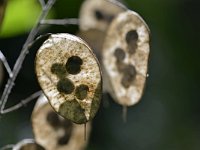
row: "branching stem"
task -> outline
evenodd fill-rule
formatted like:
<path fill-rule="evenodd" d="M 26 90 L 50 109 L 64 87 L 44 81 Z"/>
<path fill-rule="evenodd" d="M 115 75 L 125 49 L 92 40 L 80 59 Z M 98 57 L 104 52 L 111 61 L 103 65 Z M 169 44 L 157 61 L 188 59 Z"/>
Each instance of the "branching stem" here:
<path fill-rule="evenodd" d="M 32 42 L 37 34 L 38 34 L 39 29 L 41 20 L 44 20 L 46 17 L 49 11 L 52 7 L 56 0 L 49 0 L 45 6 L 44 7 L 35 25 L 32 29 L 28 36 L 28 37 L 25 43 L 24 44 L 20 54 L 14 66 L 12 73 L 13 73 L 11 77 L 8 80 L 2 95 L 0 102 L 0 114 L 2 114 L 6 104 L 9 96 L 14 85 L 14 83 L 22 66 L 23 63 L 26 56 L 29 52 L 29 47 Z"/>
<path fill-rule="evenodd" d="M 11 149 L 16 145 L 12 144 L 7 144 L 9 145 L 6 145 L 1 148 L 0 149 L 1 150 Z"/>
<path fill-rule="evenodd" d="M 42 19 L 40 23 L 43 25 L 78 25 L 79 23 L 79 19 L 75 18 L 68 18 L 64 19 L 55 19 L 43 20 Z"/>

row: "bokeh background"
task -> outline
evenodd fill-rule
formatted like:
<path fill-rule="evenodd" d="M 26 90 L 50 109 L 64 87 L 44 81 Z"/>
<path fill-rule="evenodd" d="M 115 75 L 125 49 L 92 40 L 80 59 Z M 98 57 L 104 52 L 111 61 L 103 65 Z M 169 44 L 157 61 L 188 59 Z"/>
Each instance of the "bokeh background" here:
<path fill-rule="evenodd" d="M 125 0 L 124 3 L 131 9 L 139 13 L 148 24 L 151 31 L 151 50 L 149 62 L 149 75 L 144 94 L 140 102 L 135 106 L 128 108 L 127 124 L 122 121 L 122 110 L 121 106 L 117 105 L 108 94 L 104 94 L 103 99 L 109 102 L 108 107 L 103 107 L 103 103 L 93 123 L 93 128 L 89 144 L 86 150 L 122 150 L 126 149 L 131 150 L 200 150 L 200 98 L 199 94 L 200 88 L 200 61 L 200 0 Z M 35 0 L 9 0 L 3 24 L 0 35 L 0 48 L 7 58 L 12 68 L 23 44 L 40 11 L 40 4 Z M 32 136 L 30 117 L 35 101 L 16 111 L 0 117 L 0 147 L 12 143 L 16 143 L 21 139 L 34 137 Z M 34 72 L 34 59 L 36 50 L 32 49 L 26 58 L 11 95 L 10 96 L 8 106 L 15 104 L 21 99 L 40 89 L 36 80 Z M 83 0 L 58 0 L 50 13 L 49 18 L 55 18 L 78 17 L 79 9 Z M 49 32 L 67 32 L 75 34 L 78 30 L 78 26 L 58 26 L 50 27 L 44 26 L 40 33 Z M 0 88 L 1 95 L 7 79 L 7 75 L 5 72 L 3 82 Z"/>

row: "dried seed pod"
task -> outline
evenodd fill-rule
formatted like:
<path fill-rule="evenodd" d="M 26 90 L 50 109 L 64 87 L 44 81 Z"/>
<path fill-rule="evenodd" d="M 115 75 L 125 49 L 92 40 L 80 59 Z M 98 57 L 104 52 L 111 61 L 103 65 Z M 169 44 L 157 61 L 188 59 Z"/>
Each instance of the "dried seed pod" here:
<path fill-rule="evenodd" d="M 100 62 L 101 65 L 102 61 L 102 48 L 105 37 L 106 32 L 109 25 L 116 16 L 120 13 L 128 9 L 122 4 L 118 1 L 114 0 L 85 0 L 82 5 L 80 12 L 80 32 L 78 35 L 86 41 L 91 46 L 98 58 Z M 102 66 L 103 78 L 104 82 L 103 86 L 103 90 L 104 92 L 108 92 L 110 88 L 109 80 L 108 80 L 105 72 L 104 71 L 103 65 L 100 66 Z"/>
<path fill-rule="evenodd" d="M 80 124 L 85 123 L 90 120 L 94 117 L 99 107 L 101 98 L 102 88 L 102 84 L 101 73 L 98 61 L 89 47 L 83 40 L 75 36 L 68 34 L 53 34 L 44 43 L 40 48 L 37 53 L 36 58 L 36 72 L 39 83 L 54 110 L 58 113 L 65 118 L 69 119 L 74 122 Z M 80 88 L 83 86 L 87 86 L 87 88 Z"/>
<path fill-rule="evenodd" d="M 13 150 L 44 150 L 46 149 L 37 143 L 32 139 L 25 139 L 16 144 L 13 148 Z"/>
<path fill-rule="evenodd" d="M 103 48 L 103 64 L 105 68 L 107 74 L 111 83 L 111 87 L 110 92 L 114 99 L 120 104 L 126 106 L 130 106 L 138 102 L 142 95 L 146 79 L 147 72 L 148 58 L 150 49 L 149 42 L 149 31 L 148 27 L 141 17 L 136 13 L 132 11 L 128 11 L 120 14 L 114 19 L 109 28 L 106 36 Z"/>
<path fill-rule="evenodd" d="M 84 127 L 83 125 L 79 125 L 75 124 L 68 120 L 67 120 L 55 113 L 49 104 L 47 98 L 43 95 L 41 95 L 36 104 L 33 111 L 32 116 L 32 124 L 35 140 L 47 150 L 82 150 L 86 147 L 89 138 L 85 142 L 83 137 L 84 133 L 83 131 Z M 87 125 L 86 133 L 88 137 L 89 137 L 90 132 L 91 128 L 90 122 L 88 122 Z"/>
<path fill-rule="evenodd" d="M 80 29 L 83 31 L 91 29 L 97 29 L 101 31 L 106 31 L 108 26 L 113 19 L 117 14 L 126 10 L 126 7 L 125 7 L 118 2 L 114 0 L 85 0 L 83 4 L 82 5 L 80 12 Z"/>

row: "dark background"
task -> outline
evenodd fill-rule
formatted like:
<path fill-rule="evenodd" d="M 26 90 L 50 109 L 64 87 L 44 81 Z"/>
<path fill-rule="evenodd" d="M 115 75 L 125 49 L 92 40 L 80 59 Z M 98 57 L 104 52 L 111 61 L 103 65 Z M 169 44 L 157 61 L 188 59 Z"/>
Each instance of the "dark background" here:
<path fill-rule="evenodd" d="M 140 103 L 132 107 L 128 108 L 128 123 L 123 123 L 121 115 L 122 107 L 114 103 L 108 94 L 104 94 L 103 99 L 108 99 L 110 105 L 106 108 L 102 106 L 93 122 L 93 128 L 89 144 L 87 150 L 122 150 L 126 149 L 133 150 L 200 150 L 200 99 L 199 92 L 200 78 L 200 64 L 199 60 L 200 50 L 200 1 L 190 0 L 126 0 L 125 3 L 131 9 L 139 13 L 144 19 L 149 26 L 151 33 L 151 49 L 149 63 L 149 77 L 148 77 L 145 91 Z M 35 101 L 33 101 L 25 107 L 1 117 L 0 120 L 0 147 L 10 143 L 15 143 L 22 139 L 32 137 L 30 118 Z M 7 106 L 13 105 L 23 98 L 40 89 L 36 80 L 34 72 L 34 59 L 36 50 L 32 50 L 26 58 L 11 95 Z M 0 48 L 7 58 L 12 67 L 28 34 L 22 33 L 15 36 L 0 38 Z M 54 8 L 54 18 L 78 17 L 78 13 L 82 0 L 58 0 Z M 64 32 L 75 33 L 78 28 L 74 26 L 63 27 L 57 26 L 46 29 L 47 31 L 56 32 Z M 2 93 L 7 76 L 5 75 L 5 81 L 1 88 Z"/>

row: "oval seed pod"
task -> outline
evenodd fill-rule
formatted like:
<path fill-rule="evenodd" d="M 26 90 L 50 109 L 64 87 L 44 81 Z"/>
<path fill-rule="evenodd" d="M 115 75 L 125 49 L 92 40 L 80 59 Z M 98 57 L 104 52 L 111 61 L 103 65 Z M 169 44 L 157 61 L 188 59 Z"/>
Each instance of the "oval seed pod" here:
<path fill-rule="evenodd" d="M 106 31 L 108 26 L 113 19 L 117 14 L 126 10 L 126 9 L 128 9 L 118 2 L 114 0 L 85 0 L 82 5 L 81 9 L 80 10 L 80 30 L 84 31 L 87 30 L 92 29 L 96 29 L 102 31 Z"/>
<path fill-rule="evenodd" d="M 150 48 L 149 43 L 149 31 L 148 27 L 141 17 L 136 13 L 132 11 L 127 11 L 120 14 L 114 19 L 109 28 L 106 36 L 103 48 L 103 65 L 111 83 L 111 87 L 110 92 L 113 98 L 120 104 L 124 106 L 129 106 L 133 105 L 139 101 L 142 95 L 146 79 L 147 71 L 148 60 Z"/>
<path fill-rule="evenodd" d="M 62 116 L 76 123 L 80 124 L 85 123 L 90 120 L 94 117 L 99 107 L 101 98 L 102 88 L 102 83 L 100 67 L 98 62 L 92 51 L 86 43 L 81 39 L 75 36 L 68 34 L 53 34 L 44 43 L 37 52 L 36 57 L 36 72 L 39 83 L 46 96 L 54 110 Z"/>
<path fill-rule="evenodd" d="M 86 41 L 91 46 L 98 58 L 100 62 L 100 64 L 102 64 L 102 48 L 105 37 L 106 32 L 109 25 L 112 21 L 118 14 L 127 10 L 127 8 L 118 1 L 114 0 L 85 0 L 82 5 L 80 11 L 79 19 L 80 21 L 80 31 L 78 35 Z M 110 88 L 109 80 L 107 78 L 104 71 L 103 65 L 100 66 L 102 67 L 103 83 L 103 92 L 108 92 Z"/>
<path fill-rule="evenodd" d="M 33 111 L 31 120 L 32 120 L 33 133 L 34 133 L 35 140 L 47 150 L 82 150 L 87 146 L 88 140 L 89 138 L 87 138 L 86 142 L 83 138 L 83 130 L 84 126 L 75 124 L 68 120 L 67 120 L 60 116 L 55 113 L 49 104 L 47 98 L 43 95 L 41 95 L 38 100 L 35 106 Z M 89 137 L 91 128 L 91 124 L 88 121 L 87 126 L 86 133 Z"/>
<path fill-rule="evenodd" d="M 45 150 L 45 148 L 40 145 L 39 144 L 34 141 L 36 140 L 30 139 L 25 139 L 16 144 L 13 148 L 13 150 Z"/>

